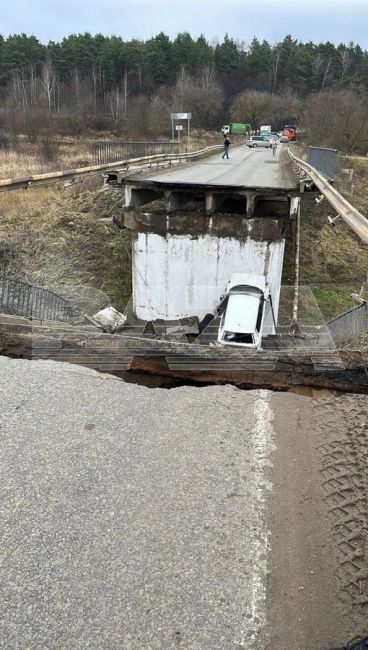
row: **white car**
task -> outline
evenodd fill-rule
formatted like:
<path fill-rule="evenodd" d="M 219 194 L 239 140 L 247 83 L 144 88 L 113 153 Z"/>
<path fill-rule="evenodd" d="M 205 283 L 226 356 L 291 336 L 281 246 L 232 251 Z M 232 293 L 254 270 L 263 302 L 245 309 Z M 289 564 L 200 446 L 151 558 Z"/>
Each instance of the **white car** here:
<path fill-rule="evenodd" d="M 263 136 L 251 136 L 249 140 L 247 142 L 247 146 L 251 148 L 256 148 L 261 147 L 266 148 L 270 148 L 272 147 L 272 143 L 269 137 Z"/>
<path fill-rule="evenodd" d="M 247 348 L 257 349 L 261 348 L 263 326 L 270 293 L 264 276 L 258 275 L 237 273 L 232 275 L 221 301 L 216 310 L 217 315 L 221 315 L 221 319 L 218 332 L 217 345 L 224 346 L 239 346 Z"/>

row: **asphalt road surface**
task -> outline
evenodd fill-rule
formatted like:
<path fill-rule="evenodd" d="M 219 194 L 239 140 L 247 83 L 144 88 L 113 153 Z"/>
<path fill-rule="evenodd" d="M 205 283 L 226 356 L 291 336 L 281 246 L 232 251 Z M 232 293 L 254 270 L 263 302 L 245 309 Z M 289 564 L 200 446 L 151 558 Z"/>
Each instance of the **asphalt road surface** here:
<path fill-rule="evenodd" d="M 327 650 L 364 633 L 368 618 L 367 560 L 365 542 L 367 523 L 366 463 L 368 454 L 366 397 L 333 396 L 319 393 L 317 397 L 272 393 L 264 390 L 242 391 L 230 386 L 218 387 L 145 388 L 83 368 L 50 362 L 15 361 L 0 357 L 0 485 L 1 587 L 0 610 L 0 648 L 12 650 Z"/>
<path fill-rule="evenodd" d="M 230 148 L 229 159 L 222 159 L 222 151 L 201 161 L 181 166 L 170 171 L 144 175 L 143 179 L 163 183 L 180 183 L 249 188 L 257 187 L 262 188 L 287 189 L 296 189 L 298 185 L 298 180 L 295 175 L 289 158 L 287 154 L 287 148 L 282 145 L 278 145 L 275 157 L 272 150 L 260 148 L 252 149 L 244 145 L 240 147 Z"/>

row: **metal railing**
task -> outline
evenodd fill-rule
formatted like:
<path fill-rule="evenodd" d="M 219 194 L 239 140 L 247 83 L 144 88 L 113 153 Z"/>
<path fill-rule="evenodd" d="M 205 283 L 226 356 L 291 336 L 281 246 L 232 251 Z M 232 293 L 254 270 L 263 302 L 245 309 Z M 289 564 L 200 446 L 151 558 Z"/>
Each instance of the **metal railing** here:
<path fill-rule="evenodd" d="M 94 165 L 101 165 L 136 157 L 161 154 L 179 154 L 179 147 L 177 143 L 163 142 L 135 142 L 113 141 L 101 141 L 92 143 L 92 147 L 93 161 Z"/>
<path fill-rule="evenodd" d="M 358 236 L 363 242 L 368 243 L 368 219 L 353 206 L 329 183 L 327 179 L 308 163 L 296 157 L 289 149 L 288 152 L 291 159 L 294 163 L 298 170 L 302 172 L 311 179 L 318 189 L 325 197 L 336 212 Z"/>
<path fill-rule="evenodd" d="M 38 320 L 69 321 L 76 315 L 73 307 L 66 300 L 49 290 L 29 284 L 25 282 L 2 277 L 0 277 L 0 313 L 21 316 Z"/>
<path fill-rule="evenodd" d="M 349 341 L 357 341 L 361 335 L 368 332 L 368 304 L 364 302 L 364 304 L 357 306 L 333 319 L 327 324 L 333 338 L 336 342 Z"/>

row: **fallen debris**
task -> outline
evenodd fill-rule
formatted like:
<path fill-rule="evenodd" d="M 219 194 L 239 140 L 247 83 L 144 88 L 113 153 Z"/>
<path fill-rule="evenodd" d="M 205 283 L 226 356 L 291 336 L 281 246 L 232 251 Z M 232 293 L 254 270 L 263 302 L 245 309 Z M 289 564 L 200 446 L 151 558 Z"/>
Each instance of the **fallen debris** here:
<path fill-rule="evenodd" d="M 146 338 L 138 334 L 119 333 L 113 336 L 99 331 L 94 328 L 42 322 L 0 315 L 0 354 L 19 358 L 56 360 L 89 367 L 104 372 L 125 376 L 127 372 L 154 375 L 190 382 L 218 384 L 230 383 L 242 387 L 262 387 L 277 390 L 286 390 L 294 386 L 306 386 L 368 394 L 367 354 L 357 350 L 329 350 L 308 348 L 302 349 L 283 348 L 276 350 L 224 350 L 192 343 Z"/>
<path fill-rule="evenodd" d="M 97 325 L 102 327 L 104 331 L 108 332 L 112 334 L 118 331 L 120 327 L 124 326 L 127 320 L 126 316 L 117 311 L 114 307 L 110 306 L 101 310 L 97 313 L 91 318 L 89 320 L 96 323 Z"/>

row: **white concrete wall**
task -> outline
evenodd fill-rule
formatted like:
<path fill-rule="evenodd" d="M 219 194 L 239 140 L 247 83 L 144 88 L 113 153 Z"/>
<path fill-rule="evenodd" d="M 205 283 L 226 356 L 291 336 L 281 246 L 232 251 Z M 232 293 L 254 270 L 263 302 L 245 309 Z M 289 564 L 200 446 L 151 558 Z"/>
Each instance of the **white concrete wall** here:
<path fill-rule="evenodd" d="M 253 273 L 265 275 L 271 289 L 275 311 L 277 313 L 279 298 L 285 241 L 281 240 L 270 244 L 248 238 L 243 241 L 232 238 L 219 238 L 208 235 L 196 237 L 167 235 L 166 237 L 150 233 L 139 233 L 133 245 L 133 307 L 138 318 L 145 320 L 165 319 L 170 320 L 191 316 L 198 316 L 200 320 L 208 313 L 212 313 L 233 272 Z"/>

